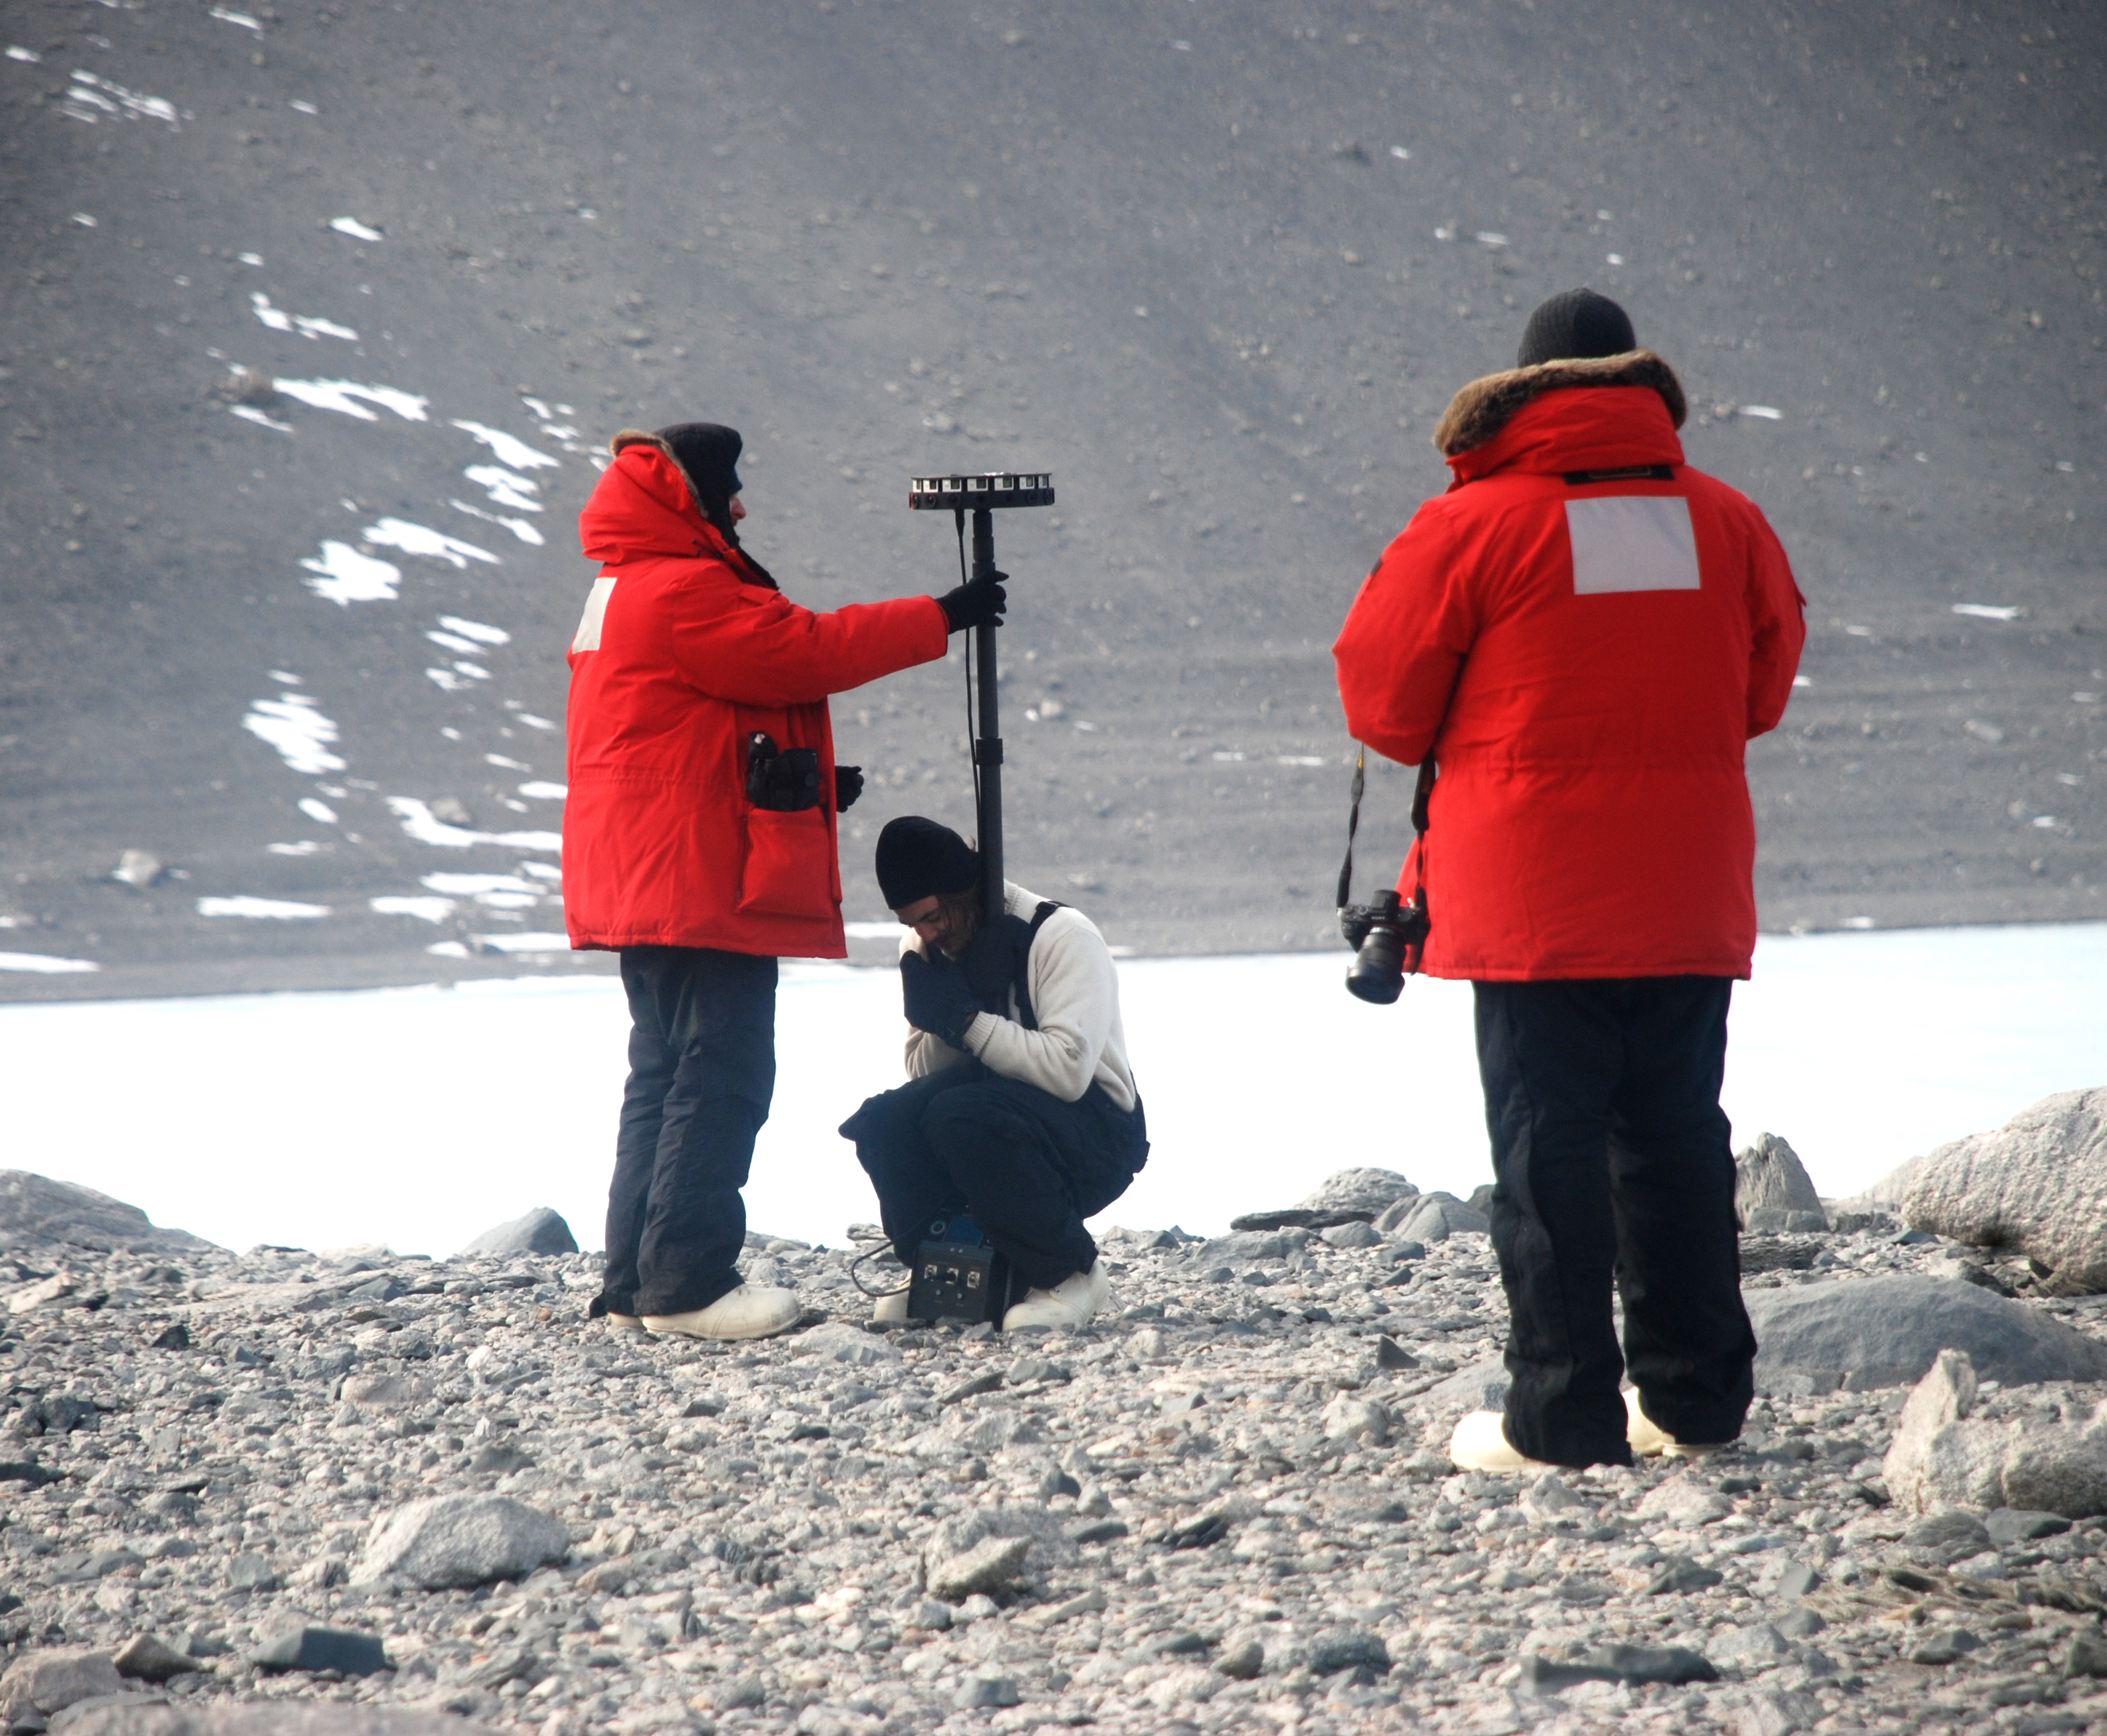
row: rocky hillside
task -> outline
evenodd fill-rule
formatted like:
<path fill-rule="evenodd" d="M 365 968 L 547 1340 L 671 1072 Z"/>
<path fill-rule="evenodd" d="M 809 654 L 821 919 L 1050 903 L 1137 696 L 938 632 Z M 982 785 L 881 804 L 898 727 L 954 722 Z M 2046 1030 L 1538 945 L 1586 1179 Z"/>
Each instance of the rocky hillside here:
<path fill-rule="evenodd" d="M 1853 1228 L 1748 1239 L 1745 1282 L 1765 1347 L 1758 1403 L 1739 1446 L 1705 1462 L 1514 1480 L 1453 1474 L 1435 1446 L 1460 1411 L 1498 1394 L 1504 1311 L 1485 1237 L 1407 1198 L 1416 1241 L 1373 1227 L 1373 1200 L 1211 1240 L 1125 1231 L 1107 1238 L 1118 1306 L 1082 1333 L 1016 1341 L 949 1329 L 866 1329 L 848 1254 L 754 1236 L 748 1275 L 796 1284 L 812 1306 L 793 1335 L 744 1347 L 609 1336 L 582 1318 L 599 1275 L 591 1257 L 484 1254 L 436 1262 L 357 1250 L 35 1248 L 9 1258 L 0 1336 L 0 1621 L 10 1728 L 170 1736 L 270 1729 L 425 1736 L 442 1713 L 515 1731 L 891 1733 L 953 1730 L 1733 1732 L 2081 1729 L 2106 1716 L 2107 1455 L 2091 1418 L 2107 1391 L 2107 1298 L 2042 1296 L 2035 1271 L 1860 1213 Z M 1939 1440 L 1965 1439 L 1976 1484 L 1942 1484 Z"/>
<path fill-rule="evenodd" d="M 2094 109 L 2107 79 L 2107 11 L 1998 0 L 1963 11 L 1753 3 L 1707 20 L 1664 3 L 1489 10 L 1377 0 L 1095 7 L 810 3 L 355 7 L 286 0 L 271 6 L 11 7 L 0 74 L 0 951 L 80 966 L 0 974 L 10 996 L 342 983 L 511 968 L 555 945 L 566 645 L 590 575 L 573 539 L 597 445 L 622 425 L 711 416 L 747 430 L 750 543 L 798 598 L 821 606 L 945 586 L 950 527 L 904 510 L 913 470 L 1049 465 L 1062 504 L 1004 520 L 998 550 L 1019 579 L 1007 642 L 1013 861 L 1027 884 L 1080 891 L 1116 941 L 1157 952 L 1327 945 L 1346 774 L 1327 649 L 1362 573 L 1444 473 L 1426 436 L 1458 385 L 1508 362 L 1528 308 L 1580 281 L 1621 297 L 1691 389 L 1690 457 L 1752 493 L 1780 526 L 1811 603 L 1808 679 L 1782 733 L 1754 749 L 1763 921 L 1780 929 L 2099 916 L 2107 710 L 2099 561 L 2102 178 Z M 847 837 L 850 915 L 880 915 L 865 852 L 885 818 L 918 808 L 966 820 L 962 669 L 950 663 L 850 695 L 838 706 L 842 756 L 874 774 Z M 1379 779 L 1364 859 L 1379 873 L 1400 853 L 1408 784 Z"/>

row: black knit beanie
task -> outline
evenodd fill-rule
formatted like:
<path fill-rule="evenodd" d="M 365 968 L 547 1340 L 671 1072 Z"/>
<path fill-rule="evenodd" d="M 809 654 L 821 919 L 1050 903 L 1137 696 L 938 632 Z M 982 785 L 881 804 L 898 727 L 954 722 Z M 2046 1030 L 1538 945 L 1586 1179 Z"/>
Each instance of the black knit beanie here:
<path fill-rule="evenodd" d="M 980 856 L 958 833 L 927 817 L 910 816 L 895 818 L 883 827 L 876 847 L 875 872 L 887 908 L 897 911 L 930 897 L 970 892 L 980 884 Z"/>
<path fill-rule="evenodd" d="M 1638 347 L 1631 320 L 1617 303 L 1585 287 L 1557 294 L 1540 304 L 1530 317 L 1520 346 L 1516 366 L 1527 368 L 1552 361 L 1600 358 L 1625 353 Z"/>
<path fill-rule="evenodd" d="M 738 431 L 721 425 L 693 422 L 669 425 L 657 430 L 690 479 L 706 519 L 737 546 L 729 507 L 730 500 L 743 488 L 735 466 L 744 443 Z"/>

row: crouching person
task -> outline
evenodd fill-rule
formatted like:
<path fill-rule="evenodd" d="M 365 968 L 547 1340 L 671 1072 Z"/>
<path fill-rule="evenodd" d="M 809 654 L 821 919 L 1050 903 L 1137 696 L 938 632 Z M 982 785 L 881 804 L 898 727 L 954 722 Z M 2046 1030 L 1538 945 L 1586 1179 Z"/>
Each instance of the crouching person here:
<path fill-rule="evenodd" d="M 877 844 L 876 873 L 887 904 L 910 930 L 901 947 L 902 992 L 908 1022 L 907 1085 L 869 1099 L 843 1127 L 877 1192 L 883 1229 L 909 1270 L 932 1221 L 967 1212 L 1029 1291 L 1005 1313 L 1004 1329 L 1075 1327 L 1088 1320 L 1109 1300 L 1109 1281 L 1084 1221 L 1117 1199 L 1143 1164 L 1148 1150 L 1143 1111 L 1126 1058 L 1114 961 L 1099 930 L 1082 914 L 1005 882 L 1004 909 L 991 920 L 983 906 L 980 856 L 956 832 L 923 817 L 891 821 Z M 905 1292 L 880 1299 L 876 1318 L 906 1319 Z"/>

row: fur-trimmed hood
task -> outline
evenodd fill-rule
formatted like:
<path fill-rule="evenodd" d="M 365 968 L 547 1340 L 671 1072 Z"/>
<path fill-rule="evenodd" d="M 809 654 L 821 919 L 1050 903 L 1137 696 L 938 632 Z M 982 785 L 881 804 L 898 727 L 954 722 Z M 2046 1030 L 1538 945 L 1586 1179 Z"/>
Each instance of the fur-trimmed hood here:
<path fill-rule="evenodd" d="M 1455 394 L 1433 435 L 1433 444 L 1444 458 L 1451 461 L 1494 439 L 1517 414 L 1543 394 L 1564 389 L 1643 386 L 1657 392 L 1665 405 L 1673 427 L 1679 430 L 1687 417 L 1687 400 L 1678 378 L 1668 364 L 1652 351 L 1640 349 L 1607 358 L 1555 361 L 1489 375 L 1471 382 Z"/>
<path fill-rule="evenodd" d="M 616 434 L 609 442 L 610 455 L 618 458 L 624 450 L 631 446 L 646 445 L 663 454 L 685 480 L 697 510 L 707 521 L 708 515 L 694 479 L 674 452 L 669 443 L 656 433 L 634 429 L 626 429 Z"/>

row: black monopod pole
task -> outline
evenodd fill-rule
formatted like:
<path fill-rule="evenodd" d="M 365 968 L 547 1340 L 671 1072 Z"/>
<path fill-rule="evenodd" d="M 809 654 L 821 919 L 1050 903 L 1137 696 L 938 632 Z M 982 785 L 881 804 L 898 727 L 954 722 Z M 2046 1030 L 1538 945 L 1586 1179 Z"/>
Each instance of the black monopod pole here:
<path fill-rule="evenodd" d="M 982 866 L 984 920 L 992 921 L 1004 914 L 1005 906 L 1002 791 L 1003 744 L 1000 731 L 997 641 L 998 626 L 991 622 L 976 627 L 973 649 L 978 689 L 978 712 L 972 752 L 977 774 L 977 823 Z M 991 510 L 981 506 L 973 511 L 973 576 L 977 579 L 995 570 Z"/>
<path fill-rule="evenodd" d="M 983 910 L 991 921 L 1004 914 L 1005 888 L 1001 778 L 1004 753 L 1000 730 L 997 627 L 992 623 L 976 627 L 971 653 L 978 690 L 977 713 L 971 720 L 973 763 L 976 772 L 978 847 L 982 858 Z M 972 516 L 972 575 L 976 580 L 995 570 L 992 523 L 995 509 L 1054 506 L 1055 497 L 1051 474 L 1042 471 L 914 477 L 910 486 L 910 509 L 950 510 L 961 533 L 967 513 Z"/>

